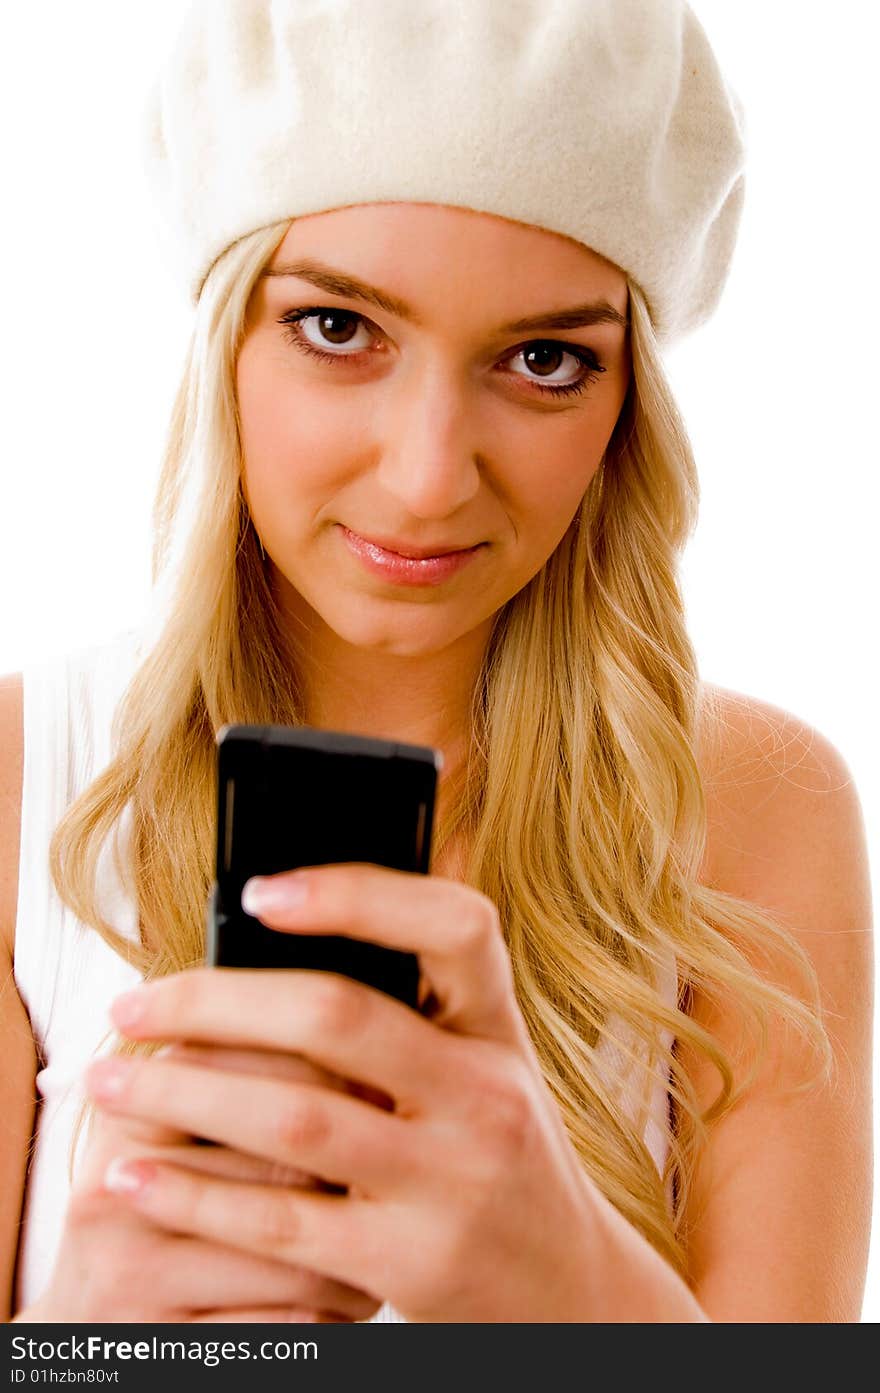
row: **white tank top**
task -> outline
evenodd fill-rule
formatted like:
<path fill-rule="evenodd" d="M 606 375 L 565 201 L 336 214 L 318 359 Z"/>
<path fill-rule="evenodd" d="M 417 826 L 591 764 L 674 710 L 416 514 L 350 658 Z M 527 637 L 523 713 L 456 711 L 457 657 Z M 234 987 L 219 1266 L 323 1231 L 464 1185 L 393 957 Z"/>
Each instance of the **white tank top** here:
<path fill-rule="evenodd" d="M 142 631 L 130 628 L 107 642 L 42 659 L 23 668 L 24 755 L 19 876 L 14 952 L 14 980 L 29 1014 L 38 1052 L 37 1107 L 34 1142 L 27 1175 L 12 1313 L 38 1300 L 50 1278 L 69 1196 L 68 1157 L 73 1128 L 83 1097 L 80 1079 L 91 1058 L 112 1051 L 112 1039 L 102 1041 L 110 1026 L 108 1008 L 115 997 L 141 980 L 139 972 L 108 946 L 94 929 L 82 923 L 58 897 L 49 873 L 48 850 L 51 834 L 66 808 L 111 761 L 111 717 L 137 665 Z M 644 1140 L 661 1174 L 668 1148 L 668 1079 L 658 1079 L 649 1100 L 626 1088 L 626 1067 L 618 1050 L 600 1045 L 599 1053 L 620 1078 L 620 1097 L 632 1117 L 645 1116 Z M 134 904 L 121 885 L 107 845 L 100 862 L 98 888 L 103 915 L 121 935 L 138 942 L 138 918 Z M 664 985 L 665 1000 L 674 1004 L 676 988 L 675 960 L 670 960 Z M 386 1302 L 371 1321 L 404 1321 Z M 123 816 L 119 835 L 126 838 L 128 830 Z M 667 1049 L 671 1049 L 672 1033 L 665 1034 Z"/>

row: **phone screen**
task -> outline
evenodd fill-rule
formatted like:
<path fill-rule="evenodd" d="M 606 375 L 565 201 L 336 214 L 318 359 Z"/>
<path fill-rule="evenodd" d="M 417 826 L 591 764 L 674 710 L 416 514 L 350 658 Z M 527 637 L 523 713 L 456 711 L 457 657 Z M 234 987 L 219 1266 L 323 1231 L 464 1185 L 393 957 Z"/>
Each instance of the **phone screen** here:
<path fill-rule="evenodd" d="M 287 934 L 267 927 L 240 908 L 241 889 L 251 876 L 273 874 L 303 866 L 358 861 L 424 874 L 429 872 L 437 778 L 443 756 L 431 748 L 309 728 L 309 727 L 225 725 L 218 734 L 216 876 L 208 908 L 207 962 L 217 966 L 310 968 L 346 974 L 417 1006 L 419 969 L 416 955 L 338 935 Z"/>

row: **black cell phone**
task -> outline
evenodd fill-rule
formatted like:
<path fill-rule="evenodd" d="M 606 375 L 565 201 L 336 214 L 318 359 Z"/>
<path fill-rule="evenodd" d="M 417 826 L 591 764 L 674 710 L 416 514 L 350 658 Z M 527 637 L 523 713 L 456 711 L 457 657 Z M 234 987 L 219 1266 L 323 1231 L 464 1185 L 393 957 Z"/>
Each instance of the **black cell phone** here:
<path fill-rule="evenodd" d="M 286 933 L 268 928 L 240 907 L 241 890 L 251 875 L 270 875 L 300 867 L 346 862 L 368 862 L 410 872 L 429 873 L 436 792 L 442 753 L 431 748 L 312 728 L 234 724 L 224 726 L 217 735 L 217 822 L 216 871 L 208 906 L 206 962 L 213 966 L 310 968 L 348 975 L 417 1008 L 419 969 L 416 954 L 339 935 Z"/>

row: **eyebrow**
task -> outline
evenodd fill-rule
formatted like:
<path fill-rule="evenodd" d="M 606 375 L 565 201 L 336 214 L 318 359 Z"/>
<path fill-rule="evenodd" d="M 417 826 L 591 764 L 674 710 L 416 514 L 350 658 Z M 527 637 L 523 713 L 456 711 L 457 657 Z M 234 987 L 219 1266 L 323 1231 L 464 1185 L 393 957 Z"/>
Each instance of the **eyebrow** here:
<path fill-rule="evenodd" d="M 420 327 L 421 321 L 415 310 L 400 298 L 342 271 L 332 268 L 310 258 L 262 270 L 263 277 L 294 277 L 305 280 L 330 294 L 363 300 L 386 312 Z M 500 333 L 516 333 L 545 328 L 568 329 L 611 323 L 626 327 L 630 321 L 604 300 L 599 300 L 561 309 L 552 310 L 511 321 L 499 327 Z"/>

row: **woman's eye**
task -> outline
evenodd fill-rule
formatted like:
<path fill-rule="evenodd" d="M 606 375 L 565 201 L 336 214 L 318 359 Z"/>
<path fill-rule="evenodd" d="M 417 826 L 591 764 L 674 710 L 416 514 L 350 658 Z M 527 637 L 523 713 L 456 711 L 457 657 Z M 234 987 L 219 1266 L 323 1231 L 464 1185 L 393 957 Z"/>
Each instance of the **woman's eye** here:
<path fill-rule="evenodd" d="M 540 390 L 555 395 L 564 395 L 583 391 L 606 370 L 592 350 L 549 340 L 536 340 L 517 350 L 507 361 L 513 362 L 520 358 L 525 361 L 530 371 L 526 374 L 517 373 L 518 376 L 525 376 L 529 382 Z M 569 367 L 561 378 L 556 375 L 560 369 L 559 364 L 566 358 L 573 359 L 580 370 L 573 378 Z"/>
<path fill-rule="evenodd" d="M 313 306 L 287 312 L 278 322 L 285 327 L 285 339 L 300 351 L 327 363 L 353 357 L 370 346 L 372 339 L 363 316 L 353 311 Z M 559 397 L 584 392 L 606 369 L 591 349 L 550 340 L 535 340 L 517 349 L 504 360 L 507 364 L 522 358 L 528 368 L 528 372 L 514 372 L 514 376 L 527 382 L 531 388 L 545 395 Z M 573 377 L 569 368 L 559 377 L 560 366 L 568 357 L 580 368 Z M 357 342 L 358 325 L 363 326 L 367 342 Z M 308 332 L 305 326 L 315 320 Z"/>
<path fill-rule="evenodd" d="M 356 343 L 353 331 L 364 318 L 355 312 L 325 307 L 310 308 L 288 312 L 278 322 L 289 327 L 285 337 L 298 348 L 307 353 L 311 352 L 323 359 L 352 356 L 352 344 L 354 351 L 360 351 L 370 344 Z M 317 321 L 307 333 L 305 326 L 310 321 Z M 347 352 L 329 352 L 334 346 Z"/>

